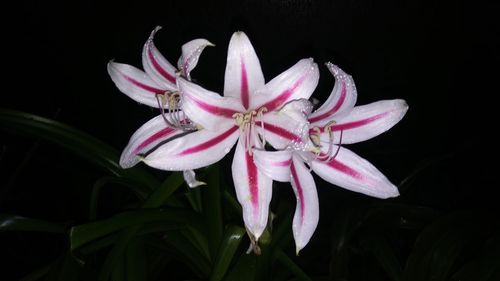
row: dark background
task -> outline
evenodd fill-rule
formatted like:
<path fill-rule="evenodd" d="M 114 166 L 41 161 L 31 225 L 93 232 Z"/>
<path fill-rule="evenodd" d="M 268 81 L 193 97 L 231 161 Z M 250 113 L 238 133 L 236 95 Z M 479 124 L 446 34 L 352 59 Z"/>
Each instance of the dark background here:
<path fill-rule="evenodd" d="M 404 98 L 410 107 L 404 119 L 387 133 L 367 142 L 348 147 L 373 163 L 396 184 L 420 168 L 411 187 L 403 191 L 399 201 L 433 207 L 448 212 L 469 209 L 497 210 L 498 166 L 495 154 L 497 147 L 492 134 L 498 130 L 496 101 L 499 90 L 491 85 L 496 81 L 499 58 L 498 31 L 498 4 L 469 5 L 456 1 L 321 1 L 303 0 L 229 1 L 164 1 L 159 4 L 140 1 L 73 1 L 69 4 L 43 1 L 24 1 L 12 10 L 14 20 L 3 25 L 4 67 L 1 107 L 20 110 L 55 119 L 87 132 L 121 150 L 135 130 L 158 112 L 133 101 L 118 91 L 106 73 L 106 63 L 112 59 L 141 68 L 141 49 L 150 32 L 158 25 L 164 26 L 155 39 L 156 45 L 171 63 L 176 63 L 183 43 L 202 36 L 218 46 L 206 49 L 192 75 L 199 84 L 218 92 L 222 92 L 227 46 L 232 32 L 242 30 L 249 36 L 260 59 L 267 82 L 302 58 L 313 57 L 321 66 L 321 78 L 314 97 L 323 102 L 331 91 L 333 79 L 322 64 L 331 60 L 353 76 L 358 89 L 358 105 L 385 99 Z M 0 212 L 14 214 L 60 222 L 77 222 L 84 219 L 92 185 L 104 172 L 53 144 L 0 130 Z M 60 244 L 43 250 L 32 246 L 34 235 L 0 236 L 1 255 L 20 269 L 6 276 L 20 276 L 57 255 Z M 320 228 L 329 228 L 336 210 L 363 200 L 364 196 L 333 187 L 316 177 L 320 198 L 321 211 Z M 110 198 L 107 207 L 111 211 L 119 202 Z"/>

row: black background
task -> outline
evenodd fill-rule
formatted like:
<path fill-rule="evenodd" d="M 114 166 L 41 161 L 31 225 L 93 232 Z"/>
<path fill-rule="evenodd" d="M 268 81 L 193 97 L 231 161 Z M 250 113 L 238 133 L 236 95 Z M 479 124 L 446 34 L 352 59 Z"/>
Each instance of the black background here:
<path fill-rule="evenodd" d="M 322 64 L 327 61 L 334 62 L 354 77 L 358 90 L 358 104 L 365 104 L 379 100 L 399 98 L 405 99 L 410 107 L 404 119 L 387 133 L 367 142 L 348 147 L 373 163 L 397 184 L 424 163 L 433 163 L 417 177 L 416 183 L 397 200 L 451 211 L 465 209 L 496 210 L 498 189 L 495 133 L 498 129 L 496 101 L 499 92 L 496 86 L 499 59 L 498 30 L 498 4 L 468 5 L 459 1 L 363 1 L 261 0 L 257 1 L 164 1 L 160 3 L 117 1 L 74 1 L 67 3 L 28 1 L 3 12 L 13 12 L 13 20 L 3 24 L 4 72 L 0 106 L 24 111 L 55 119 L 87 132 L 121 150 L 135 130 L 158 112 L 135 102 L 118 91 L 106 73 L 106 63 L 112 59 L 141 68 L 141 49 L 150 32 L 158 25 L 164 26 L 154 39 L 157 46 L 170 62 L 176 63 L 183 43 L 201 36 L 216 44 L 216 48 L 207 48 L 192 75 L 198 83 L 211 90 L 222 92 L 227 46 L 232 32 L 242 30 L 249 36 L 260 59 L 267 82 L 302 58 L 313 57 L 321 66 L 321 78 L 314 97 L 323 102 L 333 86 L 333 79 Z M 105 173 L 53 144 L 3 131 L 0 138 L 0 211 L 59 222 L 79 222 L 85 218 L 89 195 L 93 182 Z M 30 244 L 34 237 L 28 236 L 0 236 L 1 253 L 20 269 L 5 276 L 19 276 L 58 254 L 58 246 L 40 249 Z M 364 197 L 327 184 L 316 177 L 320 197 L 321 211 L 320 227 L 329 227 L 333 211 Z M 109 210 L 118 203 L 109 198 Z"/>

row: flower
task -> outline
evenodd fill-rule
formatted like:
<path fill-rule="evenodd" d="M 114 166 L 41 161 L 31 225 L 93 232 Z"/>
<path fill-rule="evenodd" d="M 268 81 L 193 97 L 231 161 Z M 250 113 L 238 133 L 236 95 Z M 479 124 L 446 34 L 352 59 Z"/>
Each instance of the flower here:
<path fill-rule="evenodd" d="M 171 65 L 157 49 L 153 41 L 155 34 L 162 28 L 158 26 L 152 31 L 150 36 L 144 45 L 142 53 L 142 61 L 145 72 L 130 65 L 118 63 L 112 61 L 108 63 L 108 73 L 117 87 L 125 94 L 138 102 L 160 109 L 162 114 L 147 123 L 148 128 L 147 133 L 139 130 L 132 138 L 131 143 L 126 147 L 121 156 L 120 165 L 124 168 L 132 167 L 140 161 L 139 155 L 145 152 L 153 146 L 163 141 L 167 138 L 181 134 L 187 130 L 197 130 L 179 109 L 179 94 L 176 82 L 178 75 L 190 80 L 190 71 L 197 65 L 199 57 L 205 46 L 215 46 L 206 39 L 196 39 L 182 45 L 182 54 L 178 61 L 178 69 Z M 186 170 L 183 177 L 191 188 L 205 183 L 196 180 L 194 171 Z M 145 137 L 147 141 L 137 144 L 132 142 Z"/>
<path fill-rule="evenodd" d="M 160 107 L 156 97 L 178 92 L 176 81 L 178 70 L 160 53 L 154 44 L 153 40 L 155 35 L 162 27 L 158 26 L 152 31 L 150 36 L 144 45 L 142 53 L 142 61 L 145 72 L 130 65 L 118 63 L 112 61 L 108 63 L 108 72 L 116 86 L 125 94 L 140 103 L 153 107 Z M 206 46 L 215 46 L 206 39 L 195 39 L 183 45 L 182 50 L 182 54 L 178 62 L 178 67 L 180 70 L 180 74 L 190 80 L 190 72 L 197 64 L 200 54 Z"/>
<path fill-rule="evenodd" d="M 237 141 L 232 167 L 233 179 L 238 199 L 243 208 L 243 218 L 248 232 L 253 242 L 257 241 L 265 229 L 268 219 L 268 209 L 272 193 L 272 180 L 255 167 L 252 148 L 263 148 L 266 141 L 278 150 L 288 146 L 290 142 L 302 143 L 307 139 L 308 131 L 307 122 L 300 122 L 276 111 L 284 104 L 294 99 L 309 98 L 318 83 L 319 75 L 317 66 L 312 59 L 303 59 L 284 72 L 265 84 L 259 60 L 247 36 L 242 32 L 235 32 L 232 37 L 229 44 L 224 84 L 224 96 L 207 90 L 183 78 L 178 78 L 177 83 L 180 93 L 183 112 L 200 130 L 181 132 L 173 128 L 164 128 L 158 116 L 142 126 L 133 136 L 127 150 L 142 153 L 141 158 L 147 165 L 164 170 L 189 170 L 207 166 L 223 158 Z"/>
<path fill-rule="evenodd" d="M 297 199 L 297 204 L 292 227 L 296 245 L 297 253 L 308 243 L 316 228 L 319 218 L 318 198 L 315 183 L 309 170 L 313 171 L 326 181 L 349 190 L 380 198 L 386 198 L 398 196 L 398 189 L 379 171 L 370 163 L 341 145 L 364 141 L 374 137 L 388 130 L 402 119 L 408 108 L 406 102 L 400 99 L 380 101 L 366 105 L 354 107 L 357 97 L 357 91 L 352 77 L 333 64 L 326 64 L 336 81 L 331 94 L 325 103 L 311 114 L 312 105 L 306 100 L 292 102 L 283 107 L 282 112 L 290 112 L 297 120 L 306 115 L 310 124 L 310 141 L 308 145 L 301 148 L 287 149 L 274 152 L 254 149 L 254 157 L 256 164 L 262 172 L 274 180 L 291 183 L 293 189 Z"/>

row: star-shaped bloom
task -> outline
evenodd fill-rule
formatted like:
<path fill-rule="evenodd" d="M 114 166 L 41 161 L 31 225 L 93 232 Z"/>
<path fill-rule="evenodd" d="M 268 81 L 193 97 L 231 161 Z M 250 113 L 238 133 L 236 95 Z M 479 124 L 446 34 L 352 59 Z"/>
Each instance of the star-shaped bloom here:
<path fill-rule="evenodd" d="M 155 34 L 162 28 L 159 26 L 152 31 L 150 36 L 144 45 L 142 53 L 142 60 L 144 71 L 127 64 L 117 63 L 112 61 L 108 63 L 108 72 L 116 86 L 126 95 L 138 102 L 153 107 L 162 107 L 158 102 L 158 96 L 166 95 L 178 92 L 176 82 L 178 73 L 190 80 L 190 71 L 197 65 L 200 54 L 206 46 L 214 46 L 207 39 L 196 39 L 187 43 L 182 46 L 182 54 L 178 62 L 178 69 L 173 66 L 158 50 L 153 41 Z"/>
<path fill-rule="evenodd" d="M 177 69 L 158 51 L 153 41 L 155 34 L 162 28 L 158 26 L 152 31 L 150 36 L 144 45 L 142 53 L 142 61 L 145 72 L 130 65 L 118 63 L 112 61 L 108 63 L 108 73 L 117 87 L 124 93 L 136 101 L 153 107 L 160 108 L 162 114 L 147 123 L 148 128 L 146 132 L 140 130 L 132 137 L 131 142 L 123 152 L 120 161 L 121 166 L 125 168 L 132 167 L 140 161 L 139 155 L 165 139 L 185 132 L 197 129 L 184 115 L 180 108 L 179 102 L 180 98 L 177 83 L 177 77 L 182 76 L 190 81 L 190 72 L 197 64 L 201 53 L 205 47 L 214 45 L 205 39 L 196 39 L 182 45 L 182 54 L 179 59 Z M 186 170 L 183 177 L 191 188 L 205 183 L 196 180 L 193 170 Z M 153 135 L 148 135 L 147 141 L 135 145 L 139 137 L 145 138 L 144 134 L 149 134 L 154 131 Z"/>
<path fill-rule="evenodd" d="M 318 83 L 319 75 L 317 66 L 312 59 L 303 59 L 284 72 L 265 84 L 259 60 L 247 36 L 242 32 L 235 32 L 230 41 L 226 65 L 223 96 L 203 88 L 183 78 L 177 79 L 181 100 L 183 114 L 197 126 L 198 130 L 188 132 L 164 126 L 160 117 L 156 117 L 141 127 L 133 136 L 126 150 L 128 155 L 139 155 L 147 165 L 164 170 L 189 170 L 207 166 L 221 160 L 237 142 L 232 167 L 233 179 L 238 199 L 243 208 L 243 218 L 247 229 L 253 242 L 257 241 L 267 225 L 269 204 L 272 193 L 272 180 L 255 167 L 253 156 L 253 148 L 263 148 L 266 141 L 277 149 L 283 149 L 291 143 L 302 143 L 307 140 L 308 134 L 307 122 L 300 122 L 276 110 L 293 99 L 308 99 Z"/>
<path fill-rule="evenodd" d="M 285 114 L 289 112 L 297 119 L 307 117 L 309 124 L 310 141 L 308 146 L 275 151 L 254 150 L 254 159 L 261 172 L 274 180 L 285 182 L 291 182 L 297 200 L 297 204 L 292 226 L 297 252 L 308 243 L 316 228 L 319 218 L 318 198 L 315 184 L 310 169 L 326 181 L 349 190 L 380 198 L 386 198 L 398 196 L 398 189 L 377 169 L 367 161 L 340 145 L 355 143 L 370 139 L 388 130 L 402 119 L 408 108 L 406 102 L 400 99 L 379 101 L 366 105 L 354 107 L 357 97 L 356 88 L 352 77 L 333 64 L 327 63 L 328 68 L 335 78 L 336 82 L 331 94 L 325 103 L 311 114 L 312 107 L 307 100 L 294 101 L 284 107 L 281 111 Z"/>

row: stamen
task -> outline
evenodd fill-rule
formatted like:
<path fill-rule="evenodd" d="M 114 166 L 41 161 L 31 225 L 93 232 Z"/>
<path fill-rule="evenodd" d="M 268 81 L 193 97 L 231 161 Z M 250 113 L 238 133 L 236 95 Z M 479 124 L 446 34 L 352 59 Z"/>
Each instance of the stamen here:
<path fill-rule="evenodd" d="M 310 151 L 317 155 L 315 159 L 321 161 L 325 162 L 329 162 L 333 160 L 339 153 L 342 142 L 343 130 L 340 130 L 340 134 L 338 146 L 335 152 L 333 151 L 334 141 L 334 136 L 332 128 L 336 123 L 335 121 L 330 121 L 324 126 L 324 130 L 328 135 L 329 138 L 328 143 L 328 149 L 326 153 L 322 155 L 321 150 L 321 138 L 320 140 L 321 129 L 317 127 L 311 128 L 314 132 L 310 134 L 310 138 L 314 145 L 314 147 Z"/>
<path fill-rule="evenodd" d="M 167 91 L 162 94 L 157 94 L 156 97 L 158 106 L 163 119 L 168 126 L 186 131 L 190 131 L 197 130 L 197 127 L 189 120 L 183 117 L 180 107 L 180 96 L 178 92 Z M 167 115 L 165 112 L 165 105 L 167 110 Z"/>
<path fill-rule="evenodd" d="M 259 109 L 257 114 L 257 118 L 259 118 L 261 122 L 260 122 L 262 130 L 262 135 L 261 140 L 262 148 L 264 148 L 266 144 L 265 131 L 264 123 L 265 125 L 264 117 L 264 113 L 268 111 L 269 110 L 265 107 L 263 107 Z"/>
<path fill-rule="evenodd" d="M 164 109 L 166 99 L 164 98 L 171 92 L 167 91 L 164 93 L 155 95 L 159 109 L 163 119 L 167 125 L 171 127 L 175 127 L 167 118 L 165 114 L 165 107 Z M 161 101 L 160 102 L 160 97 L 163 100 Z"/>
<path fill-rule="evenodd" d="M 253 110 L 245 113 L 237 112 L 232 115 L 235 121 L 235 123 L 240 129 L 243 134 L 246 151 L 251 155 L 253 154 L 252 149 L 254 146 L 255 138 L 254 140 L 255 132 L 255 119 L 260 117 L 261 121 L 261 126 L 264 130 L 264 125 L 262 119 L 265 112 L 267 112 L 267 108 L 263 107 L 257 111 Z M 261 139 L 263 146 L 265 145 L 265 139 L 263 140 Z"/>

